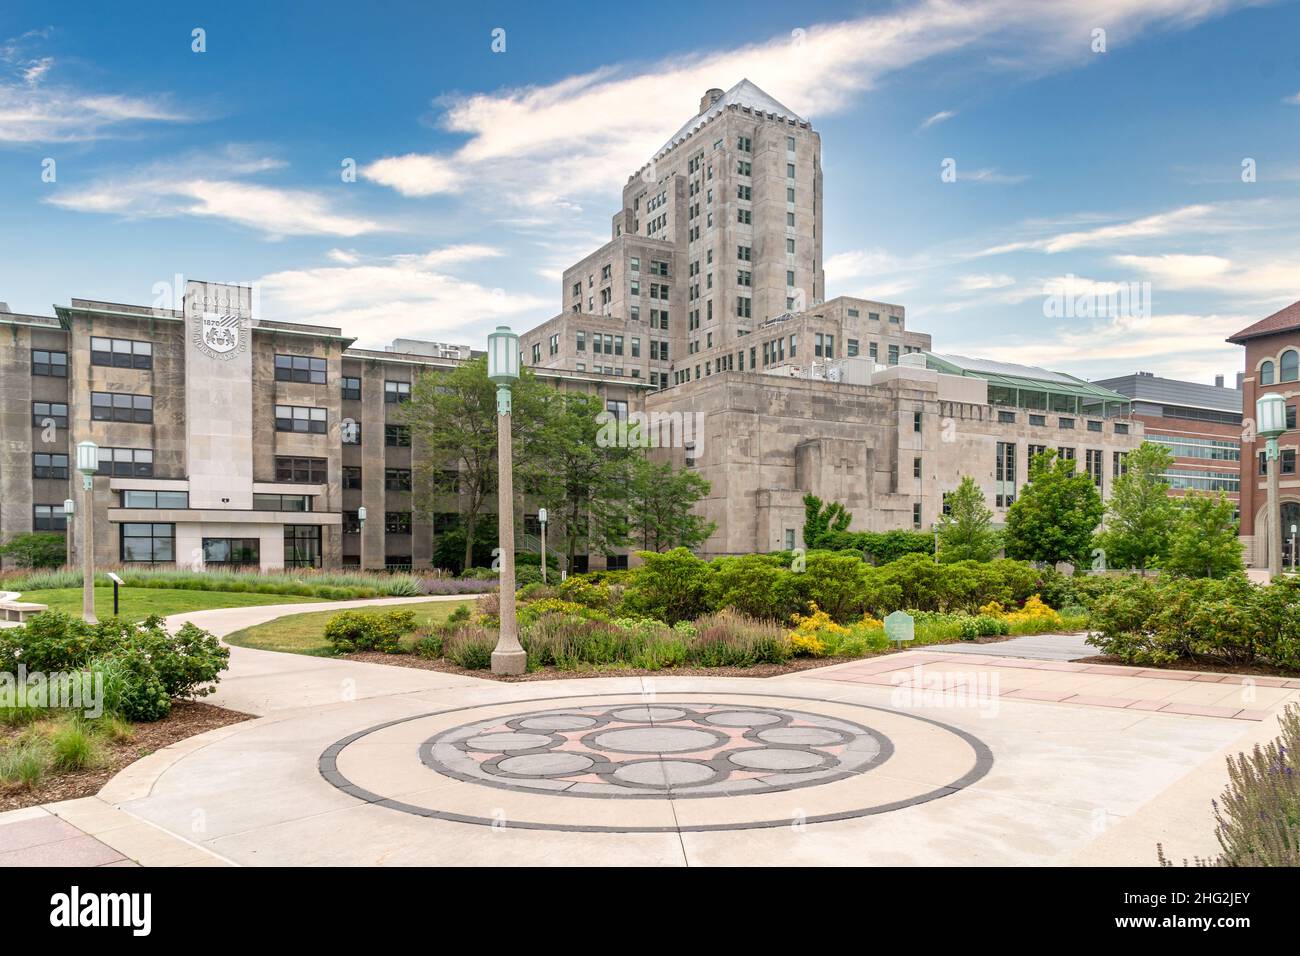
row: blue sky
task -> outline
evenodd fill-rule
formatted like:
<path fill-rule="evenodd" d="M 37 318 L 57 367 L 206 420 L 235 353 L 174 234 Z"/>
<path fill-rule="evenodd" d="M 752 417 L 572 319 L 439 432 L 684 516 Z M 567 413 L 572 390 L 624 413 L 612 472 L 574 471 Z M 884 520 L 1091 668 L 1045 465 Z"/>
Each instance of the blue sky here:
<path fill-rule="evenodd" d="M 498 321 L 526 329 L 560 310 L 560 270 L 605 240 L 623 181 L 696 109 L 702 90 L 748 78 L 812 121 L 824 140 L 827 293 L 869 296 L 906 305 L 912 328 L 933 333 L 936 350 L 998 357 L 1097 376 L 1143 370 L 1206 381 L 1241 364 L 1223 336 L 1300 298 L 1300 46 L 1300 5 L 1229 0 L 998 0 L 817 4 L 815 14 L 755 0 L 706 25 L 698 4 L 596 5 L 489 4 L 223 3 L 204 13 L 170 4 L 10 3 L 0 13 L 0 296 L 16 311 L 43 314 L 73 296 L 163 305 L 176 276 L 258 283 L 263 316 L 337 323 L 368 346 L 402 335 L 475 343 Z M 1086 306 L 1135 282 L 1136 306 L 1062 315 L 1060 292 Z M 491 50 L 496 28 L 505 31 L 505 52 Z M 205 52 L 192 50 L 194 29 L 204 30 Z M 347 159 L 359 170 L 353 183 L 340 174 Z M 945 159 L 955 162 L 956 181 L 942 179 Z"/>

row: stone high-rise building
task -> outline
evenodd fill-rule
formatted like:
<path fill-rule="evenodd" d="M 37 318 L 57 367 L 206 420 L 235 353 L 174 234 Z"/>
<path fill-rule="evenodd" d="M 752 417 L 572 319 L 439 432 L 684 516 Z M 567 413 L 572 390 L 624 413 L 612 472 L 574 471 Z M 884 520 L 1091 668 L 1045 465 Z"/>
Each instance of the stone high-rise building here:
<path fill-rule="evenodd" d="M 625 184 L 609 242 L 563 272 L 560 314 L 520 336 L 521 361 L 555 387 L 594 393 L 617 417 L 643 416 L 659 443 L 652 454 L 705 476 L 712 488 L 698 510 L 718 526 L 700 551 L 710 556 L 800 545 L 805 493 L 843 502 L 854 514 L 852 530 L 929 529 L 964 475 L 975 477 L 999 519 L 1017 498 L 1035 452 L 1052 446 L 1087 471 L 1105 496 L 1143 432 L 1125 395 L 1046 369 L 934 353 L 930 335 L 911 329 L 902 305 L 854 297 L 823 298 L 821 140 L 809 123 L 746 80 L 727 91 L 708 90 L 697 113 Z M 401 423 L 400 407 L 418 376 L 440 373 L 471 357 L 468 347 L 399 339 L 387 350 L 356 349 L 345 330 L 260 316 L 247 288 L 191 281 L 179 310 L 74 299 L 51 317 L 0 314 L 0 535 L 67 527 L 62 502 L 78 487 L 73 448 L 85 438 L 101 447 L 95 490 L 96 560 L 100 563 L 423 566 L 432 562 L 439 536 L 457 522 L 462 490 L 454 469 L 428 460 Z M 413 486 L 424 462 L 439 476 L 432 508 L 417 508 Z M 627 549 L 612 555 L 577 555 L 575 569 L 626 565 Z M 544 501 L 522 500 L 521 548 Z"/>

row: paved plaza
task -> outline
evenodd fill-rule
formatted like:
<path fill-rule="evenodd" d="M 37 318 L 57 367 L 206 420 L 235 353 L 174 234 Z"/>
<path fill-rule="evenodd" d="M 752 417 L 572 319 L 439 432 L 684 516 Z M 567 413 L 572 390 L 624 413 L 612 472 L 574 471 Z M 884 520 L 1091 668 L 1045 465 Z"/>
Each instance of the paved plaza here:
<path fill-rule="evenodd" d="M 1154 864 L 1157 841 L 1178 857 L 1215 851 L 1210 800 L 1224 788 L 1223 756 L 1275 735 L 1277 709 L 1300 691 L 1300 682 L 1071 663 L 1079 639 L 1051 636 L 894 654 L 766 679 L 707 677 L 605 677 L 507 683 L 428 670 L 232 648 L 231 670 L 209 701 L 258 716 L 166 747 L 125 769 L 96 797 L 0 816 L 0 859 L 18 865 L 82 854 L 88 863 L 167 865 L 651 864 L 660 865 L 887 864 Z M 224 635 L 255 623 L 320 607 L 278 605 L 178 615 Z"/>

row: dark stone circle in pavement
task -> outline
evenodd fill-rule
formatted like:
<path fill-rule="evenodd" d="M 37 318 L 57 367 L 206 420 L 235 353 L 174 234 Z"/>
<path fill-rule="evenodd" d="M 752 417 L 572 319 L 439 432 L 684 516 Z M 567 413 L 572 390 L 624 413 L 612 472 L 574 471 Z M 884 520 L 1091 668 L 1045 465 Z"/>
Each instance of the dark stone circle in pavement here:
<path fill-rule="evenodd" d="M 439 733 L 421 746 L 420 757 L 427 766 L 449 777 L 490 786 L 568 796 L 623 798 L 672 797 L 676 799 L 770 792 L 825 784 L 869 770 L 891 754 L 893 746 L 880 732 L 849 720 L 781 707 L 699 703 L 639 705 L 601 705 L 531 711 L 462 725 Z"/>

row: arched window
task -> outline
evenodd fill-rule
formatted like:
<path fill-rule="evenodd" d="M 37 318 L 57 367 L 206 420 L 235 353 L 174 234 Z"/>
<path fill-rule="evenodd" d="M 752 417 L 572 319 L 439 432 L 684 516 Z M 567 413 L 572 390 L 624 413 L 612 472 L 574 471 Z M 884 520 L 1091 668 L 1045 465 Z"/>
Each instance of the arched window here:
<path fill-rule="evenodd" d="M 1283 352 L 1280 361 L 1280 382 L 1291 382 L 1300 379 L 1300 352 L 1292 349 Z"/>
<path fill-rule="evenodd" d="M 1259 368 L 1259 385 L 1271 385 L 1275 383 L 1274 374 L 1274 363 L 1271 361 L 1264 361 Z"/>

